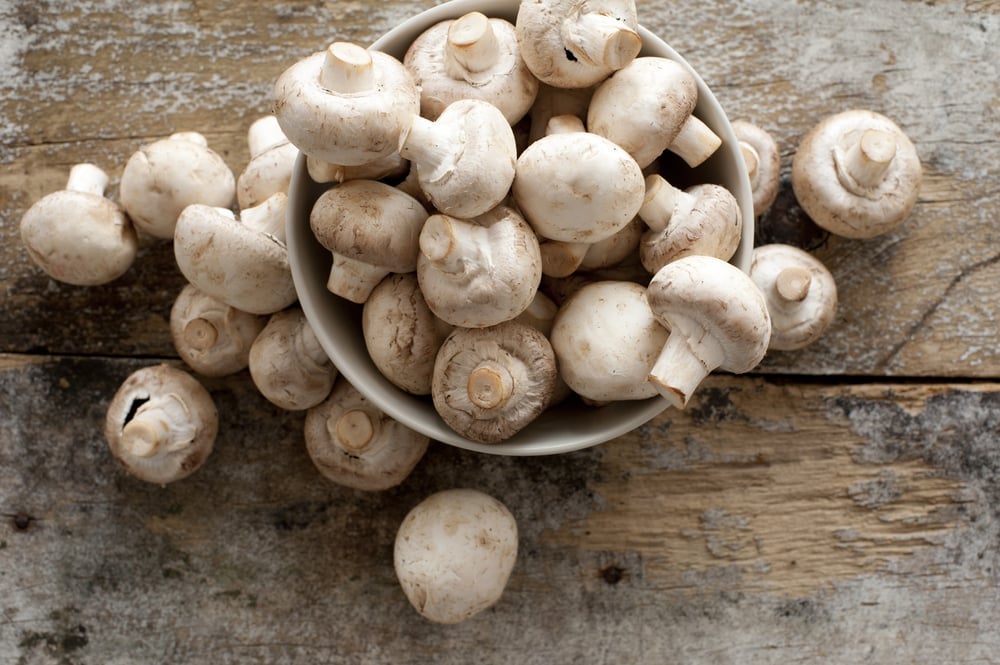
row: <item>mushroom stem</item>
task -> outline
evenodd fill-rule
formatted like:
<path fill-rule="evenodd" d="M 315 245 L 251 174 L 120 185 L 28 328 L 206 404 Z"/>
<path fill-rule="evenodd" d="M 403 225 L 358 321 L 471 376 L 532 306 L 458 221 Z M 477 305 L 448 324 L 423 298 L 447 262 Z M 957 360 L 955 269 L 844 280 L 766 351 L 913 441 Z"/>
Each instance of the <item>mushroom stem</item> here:
<path fill-rule="evenodd" d="M 567 277 L 578 269 L 591 245 L 587 243 L 544 240 L 539 245 L 542 263 L 542 271 L 544 275 L 555 278 Z"/>
<path fill-rule="evenodd" d="M 867 129 L 844 152 L 836 151 L 835 156 L 839 179 L 845 188 L 855 193 L 862 190 L 876 187 L 883 179 L 896 153 L 897 143 L 895 136 L 887 131 L 875 129 Z"/>
<path fill-rule="evenodd" d="M 513 393 L 514 387 L 514 380 L 508 368 L 494 360 L 485 360 L 470 372 L 467 382 L 467 390 L 470 401 L 478 407 L 485 410 L 490 410 L 502 407 L 509 399 Z"/>
<path fill-rule="evenodd" d="M 363 303 L 377 284 L 392 271 L 385 268 L 353 259 L 337 253 L 333 253 L 333 259 L 327 283 L 328 290 L 337 295 L 356 303 Z"/>
<path fill-rule="evenodd" d="M 701 164 L 711 156 L 721 145 L 721 139 L 703 122 L 692 114 L 684 123 L 668 149 L 679 156 L 691 167 L 695 167 Z"/>
<path fill-rule="evenodd" d="M 181 397 L 175 393 L 169 393 L 165 395 L 154 397 L 143 403 L 135 412 L 132 418 L 124 424 L 121 434 L 121 444 L 123 449 L 133 456 L 139 458 L 148 458 L 157 454 L 161 449 L 173 450 L 193 441 L 197 432 L 197 426 L 191 419 L 190 411 Z"/>
<path fill-rule="evenodd" d="M 367 410 L 355 408 L 344 412 L 338 418 L 329 420 L 327 426 L 331 437 L 339 441 L 343 448 L 350 454 L 358 456 L 370 451 L 372 445 L 378 441 L 378 419 L 373 417 Z"/>
<path fill-rule="evenodd" d="M 774 285 L 776 291 L 780 297 L 786 301 L 793 302 L 800 302 L 808 295 L 812 279 L 810 272 L 806 268 L 798 266 L 792 266 L 782 270 L 776 277 Z"/>
<path fill-rule="evenodd" d="M 645 178 L 645 195 L 643 204 L 638 213 L 639 216 L 651 230 L 660 231 L 665 229 L 674 215 L 683 216 L 692 210 L 697 200 L 695 196 L 675 187 L 658 174 L 651 174 Z"/>
<path fill-rule="evenodd" d="M 419 238 L 420 251 L 427 259 L 447 272 L 455 273 L 463 271 L 465 264 L 476 259 L 481 253 L 481 243 L 476 240 L 484 228 L 443 214 L 436 214 L 429 216 L 421 231 Z"/>
<path fill-rule="evenodd" d="M 248 146 L 251 159 L 262 154 L 271 148 L 288 142 L 287 138 L 281 129 L 275 116 L 271 115 L 260 118 L 252 123 L 248 131 Z"/>
<path fill-rule="evenodd" d="M 287 207 L 287 196 L 282 191 L 271 196 L 260 204 L 245 209 L 241 211 L 240 219 L 242 224 L 254 230 L 272 237 L 284 244 L 286 237 L 286 224 L 285 215 Z"/>
<path fill-rule="evenodd" d="M 442 178 L 451 172 L 449 166 L 454 164 L 456 146 L 460 144 L 460 140 L 455 131 L 445 123 L 440 123 L 415 115 L 409 125 L 402 130 L 399 138 L 398 151 L 402 157 L 418 164 L 421 178 L 433 182 Z"/>
<path fill-rule="evenodd" d="M 550 117 L 546 124 L 545 131 L 546 136 L 552 135 L 586 131 L 584 122 L 579 116 L 568 114 L 562 114 Z"/>
<path fill-rule="evenodd" d="M 460 80 L 469 80 L 469 75 L 487 70 L 495 64 L 500 56 L 500 47 L 499 42 L 487 16 L 479 12 L 471 12 L 452 22 L 448 30 L 445 52 L 447 72 L 453 78 Z"/>
<path fill-rule="evenodd" d="M 372 90 L 375 86 L 375 74 L 373 60 L 368 50 L 356 44 L 345 42 L 334 42 L 326 50 L 321 69 L 319 83 L 332 92 L 343 94 L 359 93 Z"/>
<path fill-rule="evenodd" d="M 562 26 L 562 38 L 567 50 L 577 59 L 596 65 L 601 65 L 613 70 L 621 69 L 637 56 L 642 46 L 640 37 L 637 32 L 625 26 L 616 17 L 596 12 L 586 12 L 564 22 Z"/>
<path fill-rule="evenodd" d="M 84 163 L 73 165 L 70 171 L 66 186 L 66 190 L 103 196 L 109 181 L 108 175 L 101 169 L 94 164 Z"/>
<path fill-rule="evenodd" d="M 739 146 L 746 168 L 751 189 L 756 189 L 760 180 L 760 159 L 759 154 L 755 148 L 749 143 L 745 141 L 740 141 Z"/>
<path fill-rule="evenodd" d="M 197 351 L 203 351 L 210 348 L 216 344 L 219 334 L 218 327 L 210 320 L 203 317 L 199 317 L 191 320 L 184 326 L 183 337 L 184 341 L 193 349 Z"/>
<path fill-rule="evenodd" d="M 676 324 L 669 335 L 662 350 L 648 375 L 648 379 L 662 396 L 674 407 L 682 409 L 686 406 L 691 396 L 705 378 L 723 362 L 725 356 L 722 346 L 711 336 L 699 326 L 691 322 L 698 330 L 680 330 Z"/>

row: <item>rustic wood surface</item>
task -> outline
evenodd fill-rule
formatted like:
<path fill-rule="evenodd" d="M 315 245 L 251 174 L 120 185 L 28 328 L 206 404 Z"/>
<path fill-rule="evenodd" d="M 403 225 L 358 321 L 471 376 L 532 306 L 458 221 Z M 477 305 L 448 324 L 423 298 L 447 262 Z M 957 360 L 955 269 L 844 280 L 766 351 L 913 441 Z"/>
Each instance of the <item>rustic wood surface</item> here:
<path fill-rule="evenodd" d="M 119 383 L 135 368 L 162 361 L 178 364 L 166 327 L 171 303 L 183 284 L 168 243 L 145 238 L 135 268 L 109 286 L 85 288 L 55 283 L 33 266 L 19 243 L 18 220 L 32 202 L 63 185 L 70 165 L 91 160 L 111 172 L 113 190 L 127 156 L 144 143 L 180 130 L 199 130 L 237 173 L 247 160 L 246 129 L 270 108 L 269 86 L 285 66 L 336 38 L 366 43 L 433 1 L 263 2 L 207 0 L 154 3 L 0 0 L 0 558 L 0 663 L 606 663 L 1000 663 L 1000 352 L 996 284 L 1000 282 L 1000 4 L 994 0 L 912 1 L 713 0 L 699 3 L 639 2 L 640 20 L 689 59 L 730 113 L 768 128 L 782 145 L 784 178 L 777 205 L 759 222 L 758 242 L 785 241 L 814 251 L 834 272 L 842 297 L 837 319 L 821 341 L 798 353 L 772 353 L 750 377 L 713 377 L 685 412 L 669 412 L 608 445 L 557 457 L 511 458 L 472 454 L 437 443 L 404 486 L 369 495 L 332 485 L 313 468 L 302 445 L 302 413 L 281 412 L 256 393 L 246 372 L 206 382 L 222 413 L 220 439 L 206 466 L 184 482 L 160 489 L 129 478 L 113 463 L 101 434 L 104 411 Z M 430 492 L 454 486 L 480 487 L 503 500 L 518 518 L 522 543 L 511 583 L 499 605 L 461 626 L 439 627 L 421 620 L 406 602 L 391 570 L 392 537 L 405 511 Z M 787 174 L 798 139 L 824 115 L 854 106 L 893 117 L 913 139 L 924 164 L 925 184 L 913 215 L 894 233 L 861 242 L 831 237 L 812 225 L 794 202 Z"/>

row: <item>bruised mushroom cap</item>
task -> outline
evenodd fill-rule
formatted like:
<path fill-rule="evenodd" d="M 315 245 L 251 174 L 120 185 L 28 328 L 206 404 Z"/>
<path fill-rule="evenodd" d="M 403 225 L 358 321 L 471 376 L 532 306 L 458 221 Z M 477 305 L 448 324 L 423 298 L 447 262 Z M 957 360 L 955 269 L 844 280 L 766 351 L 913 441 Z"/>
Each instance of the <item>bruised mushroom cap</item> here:
<path fill-rule="evenodd" d="M 430 394 L 435 355 L 452 328 L 433 314 L 423 297 L 415 273 L 388 275 L 372 292 L 364 304 L 362 314 L 362 330 L 368 352 L 377 369 L 396 386 L 412 394 Z"/>
<path fill-rule="evenodd" d="M 595 0 L 584 3 L 577 0 L 534 0 L 521 2 L 515 24 L 517 36 L 523 58 L 529 68 L 540 81 L 558 88 L 584 88 L 598 83 L 636 58 L 642 47 L 635 0 Z"/>
<path fill-rule="evenodd" d="M 672 406 L 683 408 L 704 378 L 716 369 L 737 373 L 747 372 L 759 364 L 765 355 L 771 331 L 771 322 L 764 296 L 747 274 L 723 260 L 708 256 L 691 255 L 669 263 L 656 273 L 647 288 L 646 297 L 654 316 L 671 331 L 666 342 L 648 378 Z"/>
<path fill-rule="evenodd" d="M 292 411 L 305 410 L 322 402 L 329 394 L 339 371 L 328 358 L 300 307 L 296 305 L 271 315 L 265 327 L 257 337 L 251 347 L 249 359 L 249 369 L 252 381 L 260 392 L 267 400 L 283 409 Z"/>
<path fill-rule="evenodd" d="M 170 331 L 174 347 L 182 359 L 196 372 L 202 375 L 214 377 L 225 376 L 245 369 L 248 365 L 251 345 L 268 321 L 266 317 L 239 310 L 201 291 L 192 284 L 188 284 L 179 293 L 172 306 L 170 316 Z"/>
<path fill-rule="evenodd" d="M 26 211 L 20 222 L 21 240 L 34 263 L 57 281 L 82 286 L 105 284 L 123 275 L 133 264 L 138 249 L 138 237 L 130 221 L 120 206 L 103 196 L 109 178 L 103 170 L 93 164 L 78 164 L 71 168 L 66 188 L 43 196 Z"/>
<path fill-rule="evenodd" d="M 218 414 L 211 396 L 198 380 L 185 372 L 165 364 L 138 369 L 124 381 L 109 404 L 105 421 L 105 436 L 113 455 L 129 473 L 144 481 L 163 485 L 187 477 L 201 466 L 212 451 L 218 430 Z"/>
<path fill-rule="evenodd" d="M 917 199 L 922 178 L 922 168 L 915 148 L 903 131 L 887 117 L 872 111 L 853 109 L 830 116 L 820 122 L 803 137 L 792 162 L 792 184 L 796 199 L 808 216 L 819 226 L 836 235 L 858 239 L 870 238 L 888 232 L 901 224 L 911 211 Z"/>
<path fill-rule="evenodd" d="M 760 216 L 773 204 L 779 191 L 780 179 L 781 154 L 774 137 L 764 129 L 746 120 L 735 120 L 730 124 L 739 143 L 750 181 L 754 212 L 755 216 Z"/>
<path fill-rule="evenodd" d="M 302 153 L 329 163 L 347 166 L 361 165 L 389 155 L 396 150 L 400 131 L 412 115 L 420 112 L 419 92 L 410 74 L 400 61 L 390 55 L 345 42 L 335 42 L 324 51 L 313 54 L 293 64 L 280 75 L 274 86 L 275 114 L 283 131 Z"/>
<path fill-rule="evenodd" d="M 421 116 L 434 121 L 451 102 L 468 98 L 483 100 L 496 106 L 512 126 L 518 123 L 529 111 L 538 91 L 538 82 L 521 58 L 513 24 L 501 18 L 489 18 L 478 12 L 471 12 L 457 19 L 439 22 L 418 36 L 407 50 L 403 62 L 410 71 L 421 91 Z"/>
<path fill-rule="evenodd" d="M 238 177 L 236 183 L 237 203 L 241 209 L 249 208 L 260 204 L 277 192 L 288 193 L 292 171 L 299 152 L 298 148 L 291 143 L 281 130 L 276 119 L 272 114 L 261 118 L 252 123 L 248 131 L 248 141 L 250 153 L 250 160 Z"/>
<path fill-rule="evenodd" d="M 572 390 L 584 398 L 598 402 L 646 399 L 656 395 L 657 391 L 646 379 L 667 338 L 667 331 L 652 314 L 645 298 L 645 287 L 632 282 L 607 280 L 595 282 L 582 287 L 564 302 L 557 313 L 550 338 L 557 358 L 560 375 Z"/>
<path fill-rule="evenodd" d="M 533 421 L 549 405 L 557 375 L 555 355 L 547 338 L 534 327 L 515 321 L 508 321 L 488 328 L 456 328 L 443 343 L 436 358 L 432 387 L 433 404 L 443 421 L 459 434 L 480 443 L 497 443 L 508 439 Z"/>
<path fill-rule="evenodd" d="M 240 310 L 255 314 L 270 314 L 290 306 L 297 298 L 284 239 L 284 223 L 288 196 L 280 192 L 273 195 L 262 204 L 242 211 L 239 220 L 229 209 L 193 204 L 184 209 L 177 221 L 174 238 L 174 255 L 179 268 L 188 281 L 206 293 Z"/>
<path fill-rule="evenodd" d="M 405 192 L 380 181 L 368 180 L 352 180 L 327 190 L 315 202 L 309 217 L 310 227 L 318 242 L 335 256 L 327 286 L 330 291 L 353 302 L 362 303 L 368 298 L 373 288 L 390 272 L 404 273 L 416 270 L 419 250 L 419 236 L 428 214 L 420 202 Z"/>
<path fill-rule="evenodd" d="M 235 200 L 235 176 L 221 156 L 209 148 L 203 135 L 193 132 L 181 132 L 142 147 L 129 158 L 122 172 L 119 188 L 120 202 L 138 229 L 160 239 L 172 239 L 178 217 L 189 204 L 200 204 L 213 207 L 230 208 Z"/>
<path fill-rule="evenodd" d="M 749 274 L 765 296 L 772 323 L 769 349 L 780 350 L 795 350 L 809 345 L 821 337 L 835 317 L 838 301 L 836 284 L 832 275 L 825 265 L 812 255 L 796 247 L 782 244 L 770 244 L 754 248 Z"/>
<path fill-rule="evenodd" d="M 462 488 L 441 491 L 424 499 L 405 516 L 397 532 L 394 544 L 394 569 L 406 597 L 421 615 L 431 621 L 444 624 L 460 623 L 493 605 L 501 598 L 517 559 L 518 535 L 516 520 L 507 507 L 498 500 L 480 491 Z"/>

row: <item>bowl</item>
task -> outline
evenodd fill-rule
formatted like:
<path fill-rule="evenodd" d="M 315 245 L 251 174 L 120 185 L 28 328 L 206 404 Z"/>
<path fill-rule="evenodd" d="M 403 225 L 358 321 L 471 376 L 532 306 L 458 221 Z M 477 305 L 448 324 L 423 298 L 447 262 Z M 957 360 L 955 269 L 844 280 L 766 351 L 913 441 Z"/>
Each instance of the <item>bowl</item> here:
<path fill-rule="evenodd" d="M 659 395 L 645 400 L 615 402 L 598 408 L 587 406 L 573 399 L 551 408 L 511 438 L 496 444 L 483 444 L 458 435 L 438 415 L 429 396 L 416 396 L 399 389 L 381 374 L 367 354 L 361 326 L 362 306 L 338 297 L 325 289 L 332 258 L 315 239 L 308 224 L 311 206 L 328 185 L 314 183 L 307 173 L 304 156 L 298 155 L 290 185 L 287 224 L 287 243 L 293 279 L 303 311 L 326 353 L 345 378 L 387 415 L 439 442 L 478 452 L 505 455 L 543 455 L 564 453 L 604 443 L 630 431 L 659 415 L 668 405 Z M 640 26 L 639 31 L 643 44 L 640 55 L 667 57 L 680 63 L 695 75 L 700 96 L 694 113 L 723 140 L 715 154 L 697 168 L 690 170 L 692 182 L 714 182 L 727 188 L 735 195 L 743 216 L 743 233 L 739 248 L 730 262 L 748 273 L 753 245 L 754 219 L 750 183 L 736 137 L 721 105 L 690 65 L 664 41 Z M 441 20 L 456 19 L 473 10 L 514 22 L 520 0 L 451 0 L 415 15 L 377 40 L 371 47 L 402 59 L 409 44 L 422 32 Z"/>

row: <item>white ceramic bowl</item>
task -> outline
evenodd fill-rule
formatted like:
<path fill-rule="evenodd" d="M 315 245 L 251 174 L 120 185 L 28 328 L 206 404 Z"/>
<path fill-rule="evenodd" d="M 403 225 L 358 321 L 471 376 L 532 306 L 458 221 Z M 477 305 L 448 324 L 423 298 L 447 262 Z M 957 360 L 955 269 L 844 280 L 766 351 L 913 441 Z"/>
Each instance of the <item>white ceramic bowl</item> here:
<path fill-rule="evenodd" d="M 497 444 L 481 444 L 458 435 L 439 418 L 429 397 L 418 397 L 402 391 L 382 376 L 368 356 L 362 333 L 360 306 L 332 294 L 325 288 L 332 257 L 312 236 L 308 220 L 311 207 L 326 186 L 317 184 L 308 177 L 304 158 L 300 155 L 290 184 L 287 241 L 291 268 L 301 307 L 328 355 L 346 379 L 389 416 L 437 441 L 480 452 L 508 455 L 542 455 L 573 451 L 609 441 L 645 423 L 663 411 L 668 404 L 659 396 L 641 401 L 621 401 L 598 408 L 584 406 L 575 399 L 548 410 L 514 437 Z M 691 172 L 691 182 L 713 182 L 726 187 L 735 195 L 743 214 L 743 235 L 739 249 L 730 262 L 748 272 L 753 244 L 754 220 L 749 180 L 731 125 L 722 107 L 697 73 L 666 43 L 640 26 L 639 30 L 643 43 L 641 55 L 662 56 L 678 61 L 695 75 L 700 95 L 695 112 L 722 140 L 722 145 L 710 159 Z M 515 20 L 519 0 L 451 0 L 412 17 L 377 40 L 371 47 L 402 59 L 409 44 L 422 32 L 441 20 L 456 19 L 473 10 L 489 16 Z"/>

